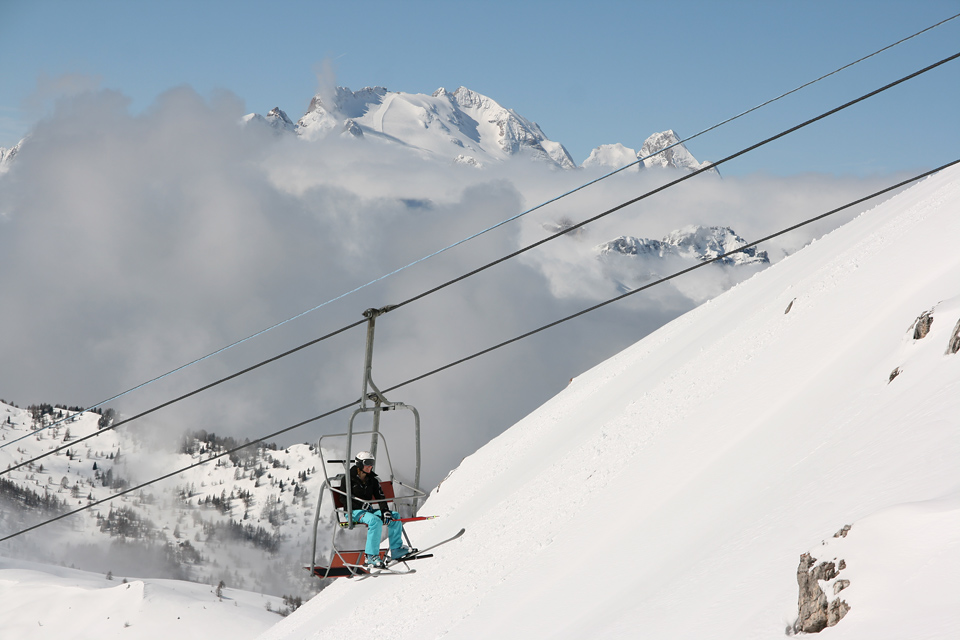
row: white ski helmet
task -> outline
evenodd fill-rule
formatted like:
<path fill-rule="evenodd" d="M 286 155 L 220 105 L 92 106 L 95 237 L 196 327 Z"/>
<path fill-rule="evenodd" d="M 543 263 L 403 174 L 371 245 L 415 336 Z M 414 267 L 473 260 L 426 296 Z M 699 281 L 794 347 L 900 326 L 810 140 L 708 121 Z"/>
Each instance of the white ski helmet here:
<path fill-rule="evenodd" d="M 361 468 L 367 466 L 374 466 L 375 460 L 373 454 L 368 451 L 361 451 L 356 454 L 355 459 L 356 466 Z"/>

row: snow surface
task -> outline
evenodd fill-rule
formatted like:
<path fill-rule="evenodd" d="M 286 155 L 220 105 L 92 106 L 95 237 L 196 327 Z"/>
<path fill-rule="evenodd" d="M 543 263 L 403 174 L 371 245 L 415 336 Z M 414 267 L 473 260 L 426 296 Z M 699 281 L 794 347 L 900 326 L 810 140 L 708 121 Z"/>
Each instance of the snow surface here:
<path fill-rule="evenodd" d="M 237 640 L 254 637 L 280 619 L 276 612 L 284 605 L 280 598 L 226 588 L 222 590 L 222 598 L 218 598 L 214 586 L 172 580 L 108 579 L 104 575 L 4 558 L 0 558 L 0 637 L 12 640 L 50 640 L 133 638 L 140 640 L 165 640 L 172 637 L 182 640 L 228 637 Z M 274 612 L 266 610 L 268 603 Z"/>
<path fill-rule="evenodd" d="M 0 544 L 0 555 L 65 564 L 84 570 L 132 574 L 140 570 L 153 577 L 180 578 L 215 584 L 223 579 L 228 586 L 282 595 L 308 595 L 309 588 L 317 585 L 299 568 L 300 551 L 312 541 L 313 512 L 323 479 L 315 470 L 320 466 L 316 450 L 308 444 L 295 444 L 283 449 L 251 448 L 241 456 L 226 457 L 182 472 L 172 479 L 95 506 L 43 529 L 43 540 L 27 535 Z M 105 498 L 116 489 L 105 485 L 105 473 L 113 480 L 137 484 L 175 469 L 188 467 L 221 450 L 197 441 L 192 453 L 175 452 L 175 442 L 154 443 L 124 429 L 99 432 L 97 413 L 57 412 L 43 417 L 48 425 L 62 413 L 68 420 L 55 427 L 35 431 L 30 411 L 0 403 L 0 469 L 10 467 L 67 445 L 68 449 L 3 474 L 2 479 L 26 491 L 55 498 L 65 509 L 75 509 Z M 0 501 L 0 536 L 5 536 L 53 514 L 5 508 Z M 278 541 L 272 554 L 248 541 L 233 539 L 237 530 L 223 527 L 230 524 L 246 528 L 249 537 Z M 122 509 L 138 517 L 136 531 L 120 531 L 106 524 Z M 145 545 L 155 556 L 148 557 L 141 547 L 121 553 L 114 543 L 125 540 Z M 171 563 L 165 548 L 169 548 L 178 563 Z M 99 437 L 75 443 L 97 432 Z M 211 501 L 224 500 L 221 508 Z"/>
<path fill-rule="evenodd" d="M 434 491 L 421 512 L 441 517 L 408 528 L 416 544 L 423 547 L 466 526 L 467 534 L 419 564 L 417 573 L 406 577 L 339 581 L 262 635 L 261 640 L 341 638 L 347 629 L 390 638 L 588 637 L 725 638 L 780 638 L 797 617 L 797 567 L 801 552 L 844 557 L 851 586 L 840 593 L 853 608 L 839 624 L 822 632 L 826 638 L 957 638 L 952 613 L 960 609 L 960 465 L 960 355 L 946 352 L 960 313 L 960 256 L 954 243 L 960 232 L 960 170 L 953 168 L 928 179 L 684 316 L 573 380 L 567 389 L 468 458 Z M 932 308 L 934 321 L 927 337 L 913 339 L 914 319 Z M 847 538 L 830 538 L 845 524 L 853 524 Z"/>

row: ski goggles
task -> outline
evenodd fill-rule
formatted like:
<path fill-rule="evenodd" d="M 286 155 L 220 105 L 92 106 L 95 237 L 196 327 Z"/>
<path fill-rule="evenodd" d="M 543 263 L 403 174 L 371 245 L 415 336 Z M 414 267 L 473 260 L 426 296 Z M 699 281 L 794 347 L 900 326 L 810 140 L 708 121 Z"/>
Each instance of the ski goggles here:
<path fill-rule="evenodd" d="M 367 458 L 363 459 L 359 459 L 358 461 L 360 465 L 360 466 L 364 467 L 369 466 L 373 466 L 375 462 L 376 461 L 372 458 Z"/>

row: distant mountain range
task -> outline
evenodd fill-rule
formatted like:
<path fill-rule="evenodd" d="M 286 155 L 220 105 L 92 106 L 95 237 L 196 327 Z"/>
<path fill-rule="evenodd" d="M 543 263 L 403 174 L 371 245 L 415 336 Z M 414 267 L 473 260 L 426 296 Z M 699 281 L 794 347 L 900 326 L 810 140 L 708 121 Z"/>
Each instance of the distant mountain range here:
<path fill-rule="evenodd" d="M 451 92 L 441 87 L 431 95 L 391 91 L 379 86 L 354 91 L 340 86 L 328 95 L 318 94 L 313 97 L 305 114 L 295 122 L 278 106 L 264 115 L 252 113 L 241 118 L 244 124 L 269 126 L 279 134 L 290 134 L 311 141 L 337 136 L 344 138 L 392 143 L 421 153 L 425 156 L 478 167 L 516 157 L 524 157 L 563 169 L 576 169 L 577 165 L 563 144 L 549 139 L 536 123 L 501 105 L 491 98 L 464 87 Z M 696 160 L 671 129 L 653 134 L 645 140 L 639 152 L 620 143 L 599 145 L 579 167 L 599 166 L 612 169 L 619 168 L 646 157 L 630 171 L 654 168 L 671 168 L 691 171 L 710 165 Z M 6 172 L 25 139 L 10 149 L 0 147 L 0 173 Z M 677 145 L 652 158 L 647 157 L 672 145 Z"/>
<path fill-rule="evenodd" d="M 578 168 L 563 144 L 549 139 L 536 123 L 505 107 L 488 97 L 464 87 L 451 92 L 441 87 L 431 95 L 389 91 L 383 87 L 369 87 L 356 91 L 338 86 L 330 95 L 317 94 L 311 101 L 307 111 L 296 123 L 280 108 L 274 108 L 265 116 L 250 114 L 244 117 L 244 122 L 265 124 L 282 133 L 295 134 L 307 140 L 323 139 L 331 135 L 359 139 L 375 139 L 422 151 L 424 155 L 476 166 L 513 157 L 526 157 L 565 169 Z M 636 170 L 656 167 L 695 170 L 709 164 L 697 162 L 672 130 L 651 134 L 638 152 L 619 143 L 602 145 L 594 149 L 581 166 L 621 167 L 676 144 L 664 153 L 638 164 Z"/>
<path fill-rule="evenodd" d="M 602 244 L 598 248 L 599 256 L 604 257 L 615 255 L 662 258 L 674 256 L 700 262 L 714 259 L 748 243 L 728 227 L 716 227 L 688 226 L 672 232 L 661 240 L 649 239 L 641 239 L 629 236 L 623 236 Z M 753 247 L 718 260 L 726 265 L 769 264 L 770 260 L 766 251 L 758 251 Z"/>

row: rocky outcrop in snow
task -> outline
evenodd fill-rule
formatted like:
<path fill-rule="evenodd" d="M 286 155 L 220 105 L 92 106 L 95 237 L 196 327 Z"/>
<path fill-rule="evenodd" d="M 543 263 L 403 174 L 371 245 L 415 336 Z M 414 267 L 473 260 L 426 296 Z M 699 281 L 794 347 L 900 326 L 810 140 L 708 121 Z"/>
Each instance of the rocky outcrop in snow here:
<path fill-rule="evenodd" d="M 849 605 L 839 597 L 829 600 L 827 591 L 836 596 L 850 585 L 849 580 L 839 578 L 840 572 L 846 568 L 846 560 L 836 558 L 816 564 L 817 560 L 809 552 L 801 555 L 797 573 L 799 592 L 798 606 L 799 616 L 793 628 L 793 632 L 817 633 L 828 627 L 836 625 L 850 609 Z M 845 538 L 851 527 L 847 525 L 833 536 Z"/>
<path fill-rule="evenodd" d="M 956 354 L 960 349 L 960 321 L 959 319 L 953 330 L 947 349 L 947 354 Z"/>

